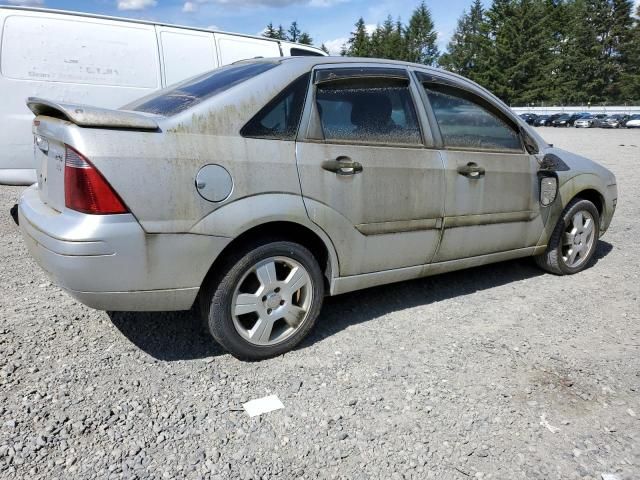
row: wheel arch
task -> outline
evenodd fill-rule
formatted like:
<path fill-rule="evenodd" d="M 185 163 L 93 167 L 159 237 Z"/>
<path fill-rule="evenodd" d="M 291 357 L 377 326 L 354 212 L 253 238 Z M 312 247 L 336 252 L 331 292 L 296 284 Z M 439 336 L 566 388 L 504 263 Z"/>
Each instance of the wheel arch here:
<path fill-rule="evenodd" d="M 222 251 L 213 262 L 204 280 L 203 285 L 216 273 L 220 264 L 229 256 L 230 252 L 236 251 L 260 238 L 271 238 L 290 241 L 300 244 L 309 250 L 317 260 L 324 277 L 326 292 L 330 291 L 330 286 L 333 280 L 333 276 L 339 272 L 338 260 L 330 240 L 324 238 L 319 234 L 304 224 L 286 220 L 273 220 L 250 227 L 233 239 Z"/>
<path fill-rule="evenodd" d="M 577 193 L 570 201 L 574 198 L 580 198 L 589 201 L 594 204 L 601 218 L 602 218 L 604 213 L 605 203 L 604 196 L 597 190 L 593 188 L 587 188 Z"/>

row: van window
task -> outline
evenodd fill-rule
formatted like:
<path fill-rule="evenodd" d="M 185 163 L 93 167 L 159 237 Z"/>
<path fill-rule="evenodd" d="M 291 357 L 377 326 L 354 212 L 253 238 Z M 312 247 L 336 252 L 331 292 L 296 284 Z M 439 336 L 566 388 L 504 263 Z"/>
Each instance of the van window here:
<path fill-rule="evenodd" d="M 296 136 L 310 79 L 310 73 L 303 75 L 288 86 L 254 117 L 241 131 L 241 135 L 246 137 L 285 140 L 293 140 Z"/>
<path fill-rule="evenodd" d="M 324 56 L 324 55 L 320 53 L 315 51 L 298 48 L 291 48 L 290 51 L 290 55 L 293 56 Z"/>
<path fill-rule="evenodd" d="M 277 63 L 258 62 L 238 64 L 220 68 L 180 83 L 171 88 L 167 88 L 143 98 L 138 101 L 123 107 L 122 110 L 131 110 L 167 116 L 172 116 L 197 105 L 203 101 L 223 92 L 241 83 L 276 67 Z"/>
<path fill-rule="evenodd" d="M 2 55 L 0 68 L 3 76 L 18 80 L 33 80 L 79 84 L 147 88 L 159 88 L 159 69 L 156 37 L 153 29 L 130 25 L 98 23 L 84 18 L 70 19 L 17 16 L 10 16 L 6 19 L 2 42 Z"/>

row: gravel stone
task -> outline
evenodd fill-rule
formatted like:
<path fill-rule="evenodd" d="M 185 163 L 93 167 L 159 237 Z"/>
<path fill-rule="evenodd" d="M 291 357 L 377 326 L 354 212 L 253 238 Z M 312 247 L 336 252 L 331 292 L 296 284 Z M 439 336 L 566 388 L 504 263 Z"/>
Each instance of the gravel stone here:
<path fill-rule="evenodd" d="M 502 479 L 633 480 L 640 471 L 640 357 L 637 350 L 640 343 L 640 132 L 636 130 L 584 130 L 543 128 L 539 131 L 552 144 L 598 160 L 617 174 L 620 198 L 611 229 L 600 242 L 591 268 L 570 278 L 544 274 L 528 260 L 514 261 L 328 298 L 316 329 L 298 350 L 260 364 L 237 362 L 201 332 L 195 313 L 104 313 L 85 308 L 59 289 L 32 260 L 8 212 L 23 188 L 0 186 L 0 479 L 251 479 L 467 479 Z M 251 419 L 243 412 L 242 402 L 274 394 L 278 395 L 286 409 Z M 549 424 L 561 430 L 555 434 L 540 424 L 543 413 Z"/>

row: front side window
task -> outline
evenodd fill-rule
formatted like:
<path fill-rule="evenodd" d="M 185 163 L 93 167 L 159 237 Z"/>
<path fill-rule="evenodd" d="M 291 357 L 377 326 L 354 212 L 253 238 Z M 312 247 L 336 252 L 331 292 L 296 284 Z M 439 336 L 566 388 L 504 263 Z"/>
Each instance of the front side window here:
<path fill-rule="evenodd" d="M 231 65 L 213 70 L 180 83 L 170 88 L 163 89 L 122 108 L 124 110 L 131 110 L 167 116 L 172 116 L 193 107 L 206 100 L 252 78 L 276 67 L 279 63 L 269 62 L 252 62 Z"/>
<path fill-rule="evenodd" d="M 293 140 L 296 135 L 311 74 L 307 73 L 296 80 L 286 88 L 251 120 L 247 124 L 241 131 L 241 135 L 245 137 L 284 140 Z"/>
<path fill-rule="evenodd" d="M 342 81 L 321 83 L 317 85 L 316 102 L 325 141 L 348 142 L 375 144 L 394 144 L 421 145 L 422 141 L 418 121 L 409 88 L 408 80 L 389 79 L 379 78 L 358 78 Z"/>
<path fill-rule="evenodd" d="M 520 153 L 524 150 L 516 127 L 509 119 L 483 99 L 461 89 L 446 85 L 434 84 L 425 84 L 424 86 L 442 136 L 445 148 L 472 150 L 480 150 L 514 152 Z"/>

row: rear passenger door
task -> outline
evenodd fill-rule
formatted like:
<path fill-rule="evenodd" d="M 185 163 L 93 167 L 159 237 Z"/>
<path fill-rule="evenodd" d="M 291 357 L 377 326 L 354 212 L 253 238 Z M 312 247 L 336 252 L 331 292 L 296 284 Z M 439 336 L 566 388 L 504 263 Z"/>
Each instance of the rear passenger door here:
<path fill-rule="evenodd" d="M 543 228 L 538 202 L 537 159 L 526 151 L 520 133 L 518 124 L 488 99 L 464 87 L 426 74 L 418 73 L 426 106 L 435 128 L 434 134 L 439 142 L 445 166 L 446 192 L 444 230 L 441 244 L 433 262 L 439 262 L 519 249 L 536 245 Z"/>
<path fill-rule="evenodd" d="M 214 40 L 213 33 L 166 27 L 156 27 L 163 60 L 163 78 L 165 86 L 174 84 L 191 77 L 212 70 L 218 66 L 218 60 Z"/>
<path fill-rule="evenodd" d="M 406 69 L 400 67 L 386 68 L 370 66 L 355 67 L 349 66 L 325 66 L 315 69 L 305 111 L 305 116 L 296 147 L 297 161 L 304 201 L 311 220 L 328 233 L 338 250 L 341 276 L 347 276 L 423 265 L 429 262 L 436 250 L 439 239 L 444 196 L 443 165 L 438 151 L 425 148 L 431 141 L 430 135 L 423 135 L 418 119 L 425 111 L 415 100 L 419 97 Z"/>

